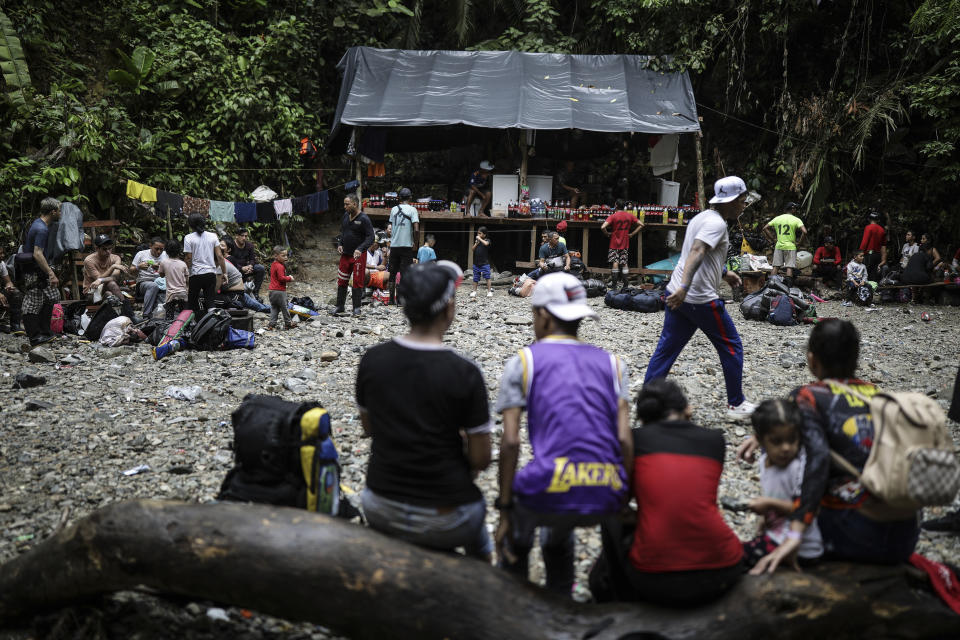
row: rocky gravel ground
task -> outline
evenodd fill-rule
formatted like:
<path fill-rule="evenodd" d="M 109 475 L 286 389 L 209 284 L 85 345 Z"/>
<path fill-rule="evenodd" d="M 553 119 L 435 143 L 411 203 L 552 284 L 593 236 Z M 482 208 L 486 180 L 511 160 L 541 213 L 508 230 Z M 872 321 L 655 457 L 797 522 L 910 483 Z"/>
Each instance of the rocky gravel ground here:
<path fill-rule="evenodd" d="M 367 306 L 361 320 L 321 316 L 295 330 L 260 334 L 255 351 L 183 352 L 156 363 L 145 345 L 101 349 L 68 336 L 31 358 L 19 351 L 23 339 L 0 334 L 0 558 L 2 563 L 29 549 L 61 526 L 105 505 L 126 499 L 151 498 L 211 502 L 232 462 L 230 414 L 248 392 L 273 393 L 294 400 L 320 400 L 331 413 L 347 486 L 362 489 L 369 442 L 363 439 L 353 395 L 356 367 L 363 350 L 406 330 L 400 310 Z M 35 628 L 0 631 L 0 637 L 330 638 L 323 626 L 289 622 L 211 603 L 173 600 L 122 592 L 93 605 L 35 621 Z M 926 392 L 947 407 L 960 354 L 960 308 L 886 306 L 872 312 L 831 302 L 818 306 L 820 315 L 852 319 L 863 335 L 861 375 L 886 388 Z M 502 290 L 473 302 L 462 290 L 457 320 L 447 337 L 449 344 L 479 363 L 493 403 L 504 361 L 532 339 L 528 300 L 510 297 Z M 692 401 L 698 423 L 725 431 L 729 450 L 719 494 L 739 498 L 757 495 L 758 470 L 734 459 L 735 444 L 748 435 L 749 426 L 726 421 L 722 373 L 713 347 L 697 334 L 672 370 Z M 753 401 L 782 394 L 811 379 L 803 361 L 808 327 L 779 327 L 743 320 L 734 305 L 730 308 L 745 343 L 745 390 Z M 611 310 L 593 298 L 602 321 L 585 325 L 581 337 L 622 355 L 630 365 L 631 388 L 637 389 L 661 331 L 663 314 L 638 314 Z M 587 598 L 586 574 L 599 549 L 599 535 L 593 531 L 580 531 L 577 598 Z M 923 534 L 919 550 L 930 557 L 960 563 L 960 539 Z M 496 493 L 496 460 L 477 480 L 491 505 Z M 726 514 L 731 524 L 744 539 L 755 530 L 752 516 Z M 326 300 L 333 290 L 296 283 L 290 293 Z M 172 398 L 167 388 L 199 386 L 203 394 L 194 402 Z M 23 372 L 45 377 L 45 385 L 14 390 L 14 378 Z M 127 476 L 124 472 L 144 465 L 150 469 Z M 922 309 L 932 314 L 930 323 L 919 320 Z M 494 514 L 488 513 L 488 526 L 494 527 Z M 543 578 L 537 562 L 534 579 Z M 265 326 L 265 315 L 259 315 L 258 326 Z"/>

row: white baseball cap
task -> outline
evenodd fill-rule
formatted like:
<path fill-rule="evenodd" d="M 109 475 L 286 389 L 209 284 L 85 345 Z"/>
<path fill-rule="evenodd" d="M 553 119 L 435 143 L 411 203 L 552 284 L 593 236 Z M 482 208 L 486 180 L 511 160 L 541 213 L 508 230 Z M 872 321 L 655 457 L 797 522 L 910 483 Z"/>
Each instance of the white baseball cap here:
<path fill-rule="evenodd" d="M 726 203 L 734 200 L 747 191 L 746 185 L 742 179 L 736 176 L 727 176 L 716 181 L 714 185 L 715 196 L 709 200 L 710 204 Z"/>
<path fill-rule="evenodd" d="M 585 302 L 587 298 L 586 291 L 581 281 L 569 273 L 550 273 L 540 278 L 537 282 L 531 298 L 531 306 L 536 307 L 543 307 L 552 315 L 563 321 L 573 321 L 588 317 L 595 318 L 599 315 Z"/>
<path fill-rule="evenodd" d="M 487 171 L 491 171 L 494 169 L 494 165 L 490 162 L 486 160 L 485 160 L 480 163 L 480 169 Z"/>

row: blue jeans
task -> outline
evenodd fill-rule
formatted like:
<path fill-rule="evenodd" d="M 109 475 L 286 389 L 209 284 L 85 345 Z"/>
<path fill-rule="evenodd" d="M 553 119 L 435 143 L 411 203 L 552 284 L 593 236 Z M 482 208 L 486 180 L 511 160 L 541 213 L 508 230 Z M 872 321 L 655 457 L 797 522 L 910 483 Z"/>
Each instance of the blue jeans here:
<path fill-rule="evenodd" d="M 579 526 L 593 526 L 615 520 L 616 514 L 589 514 L 554 512 L 550 513 L 534 511 L 515 501 L 511 514 L 511 529 L 506 545 L 517 558 L 512 564 L 505 557 L 500 560 L 500 567 L 527 581 L 529 573 L 528 557 L 532 548 L 535 530 L 539 527 L 540 531 L 539 539 L 546 573 L 546 588 L 564 597 L 570 598 L 574 580 L 575 546 L 574 529 Z"/>
<path fill-rule="evenodd" d="M 450 509 L 441 509 L 412 505 L 383 497 L 366 488 L 361 495 L 363 511 L 370 527 L 383 533 L 417 545 L 440 550 L 452 550 L 458 547 L 464 547 L 466 555 L 485 559 L 493 552 L 493 544 L 484 522 L 486 508 L 483 500 L 457 506 Z"/>
<path fill-rule="evenodd" d="M 879 564 L 897 564 L 906 561 L 914 551 L 919 537 L 919 527 L 917 519 L 889 522 L 879 522 L 863 516 L 855 509 L 832 509 L 822 508 L 817 519 L 822 535 L 826 558 L 837 559 Z"/>
<path fill-rule="evenodd" d="M 666 307 L 661 337 L 646 370 L 644 383 L 657 378 L 666 377 L 677 358 L 697 329 L 702 330 L 714 346 L 719 356 L 725 380 L 728 404 L 736 407 L 745 401 L 742 386 L 743 364 L 743 349 L 740 337 L 732 320 L 725 310 L 724 302 L 718 299 L 704 304 L 692 304 L 684 302 L 676 311 Z"/>
<path fill-rule="evenodd" d="M 151 317 L 156 307 L 159 295 L 159 288 L 154 281 L 142 281 L 136 285 L 140 288 L 143 294 L 143 307 L 142 314 L 145 319 Z"/>
<path fill-rule="evenodd" d="M 270 312 L 270 305 L 259 303 L 251 294 L 244 292 L 242 295 L 240 302 L 247 308 L 259 312 L 263 312 L 265 313 Z"/>

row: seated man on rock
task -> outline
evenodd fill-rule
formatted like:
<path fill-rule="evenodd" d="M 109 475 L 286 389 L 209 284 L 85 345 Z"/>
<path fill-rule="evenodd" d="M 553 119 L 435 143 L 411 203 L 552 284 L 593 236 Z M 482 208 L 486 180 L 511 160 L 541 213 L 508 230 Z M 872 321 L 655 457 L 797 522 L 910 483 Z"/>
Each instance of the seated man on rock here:
<path fill-rule="evenodd" d="M 159 237 L 153 237 L 150 242 L 149 248 L 139 251 L 133 258 L 130 270 L 131 275 L 136 277 L 138 293 L 143 293 L 143 318 L 151 317 L 156 307 L 160 291 L 156 281 L 159 276 L 158 270 L 159 264 L 169 258 L 164 250 L 166 241 Z"/>
<path fill-rule="evenodd" d="M 531 278 L 537 279 L 549 272 L 556 271 L 565 271 L 569 272 L 571 263 L 570 255 L 565 244 L 561 242 L 559 234 L 555 231 L 551 232 L 547 232 L 548 242 L 541 246 L 539 252 L 539 267 L 533 271 L 526 275 Z"/>
<path fill-rule="evenodd" d="M 229 260 L 232 249 L 231 244 L 221 239 L 220 247 L 226 259 L 225 264 L 227 273 L 222 278 L 220 293 L 228 296 L 238 308 L 247 308 L 258 312 L 269 313 L 270 306 L 257 301 L 255 297 L 246 291 L 241 271 Z"/>
<path fill-rule="evenodd" d="M 112 249 L 114 245 L 113 239 L 104 234 L 99 234 L 94 240 L 95 251 L 86 257 L 83 262 L 83 293 L 92 298 L 93 302 L 98 302 L 108 294 L 112 294 L 119 300 L 124 300 L 119 284 L 124 275 L 128 270 L 121 262 L 120 256 L 112 253 Z"/>
<path fill-rule="evenodd" d="M 257 299 L 260 295 L 260 291 L 266 272 L 264 265 L 258 263 L 255 244 L 248 240 L 248 230 L 242 227 L 236 232 L 229 260 L 242 272 L 244 281 L 252 281 L 253 285 L 252 295 Z"/>

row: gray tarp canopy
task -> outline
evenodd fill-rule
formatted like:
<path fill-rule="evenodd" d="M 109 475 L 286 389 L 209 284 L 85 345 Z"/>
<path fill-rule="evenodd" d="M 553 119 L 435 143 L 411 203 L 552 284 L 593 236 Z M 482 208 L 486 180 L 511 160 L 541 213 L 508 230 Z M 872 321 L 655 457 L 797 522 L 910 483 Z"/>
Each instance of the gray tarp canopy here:
<path fill-rule="evenodd" d="M 386 130 L 383 151 L 421 150 L 476 140 L 483 129 L 524 129 L 544 131 L 570 129 L 609 133 L 686 133 L 700 131 L 692 86 L 686 72 L 660 72 L 644 68 L 650 57 L 633 55 L 576 55 L 506 51 L 426 51 L 351 47 L 337 65 L 344 74 L 334 122 L 326 147 L 329 153 L 344 153 L 353 127 L 371 127 Z"/>

